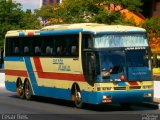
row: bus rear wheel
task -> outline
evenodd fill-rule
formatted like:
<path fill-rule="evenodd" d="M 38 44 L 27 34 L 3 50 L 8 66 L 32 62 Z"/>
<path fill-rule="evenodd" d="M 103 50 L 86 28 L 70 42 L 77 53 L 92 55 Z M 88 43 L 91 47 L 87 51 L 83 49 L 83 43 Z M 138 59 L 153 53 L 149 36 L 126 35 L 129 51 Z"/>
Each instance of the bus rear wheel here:
<path fill-rule="evenodd" d="M 18 95 L 21 99 L 24 99 L 25 98 L 23 85 L 21 80 L 20 78 L 17 82 L 16 91 Z"/>
<path fill-rule="evenodd" d="M 29 81 L 28 79 L 25 83 L 25 89 L 24 94 L 25 92 L 25 97 L 27 100 L 31 100 L 33 94 L 30 82 Z"/>
<path fill-rule="evenodd" d="M 82 108 L 82 104 L 83 105 L 80 91 L 75 88 L 74 97 L 75 106 L 78 108 Z"/>

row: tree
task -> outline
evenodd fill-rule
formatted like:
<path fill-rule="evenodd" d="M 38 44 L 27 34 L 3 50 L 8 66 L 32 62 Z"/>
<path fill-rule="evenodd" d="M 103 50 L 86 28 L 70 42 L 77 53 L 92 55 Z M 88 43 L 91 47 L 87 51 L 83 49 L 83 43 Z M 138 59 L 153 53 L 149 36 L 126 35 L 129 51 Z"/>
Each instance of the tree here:
<path fill-rule="evenodd" d="M 3 46 L 3 42 L 2 43 L 1 41 L 3 41 L 6 33 L 6 32 L 10 30 L 25 29 L 35 29 L 33 28 L 38 27 L 40 26 L 40 22 L 39 21 L 36 17 L 36 16 L 30 13 L 27 13 L 21 10 L 21 4 L 12 2 L 12 0 L 0 0 L 0 34 L 1 32 L 0 37 L 0 47 L 1 47 Z"/>
<path fill-rule="evenodd" d="M 60 5 L 56 5 L 58 4 L 44 6 L 39 10 L 36 12 L 39 16 L 47 19 L 47 21 L 50 21 L 50 24 L 65 23 L 69 23 L 88 22 L 97 22 L 111 24 L 129 24 L 129 22 L 125 22 L 124 18 L 120 13 L 119 11 L 113 11 L 110 10 L 110 5 L 112 4 L 116 8 L 117 6 L 121 6 L 122 9 L 128 8 L 127 9 L 136 11 L 140 11 L 140 8 L 138 8 L 142 5 L 141 0 L 135 0 L 134 2 L 129 0 L 63 0 L 63 3 Z M 109 9 L 106 9 L 107 6 Z"/>
<path fill-rule="evenodd" d="M 7 0 L 1 0 L 0 3 L 0 9 L 1 7 L 0 12 L 0 31 L 1 35 L 0 36 L 0 40 L 4 39 L 4 36 L 7 31 L 11 29 L 19 28 L 19 19 L 21 19 L 22 12 L 20 8 L 20 4 L 16 3 L 18 4 L 13 4 L 11 0 L 5 1 Z"/>
<path fill-rule="evenodd" d="M 115 6 L 119 5 L 123 8 L 121 9 L 127 9 L 131 11 L 137 12 L 141 12 L 142 10 L 140 8 L 143 4 L 141 1 L 143 0 L 134 0 L 134 2 L 131 0 L 104 0 L 107 2 L 115 4 Z"/>
<path fill-rule="evenodd" d="M 28 9 L 27 11 L 22 14 L 22 17 L 20 21 L 19 20 L 20 29 L 39 29 L 41 27 L 40 24 L 40 19 L 39 21 L 36 15 L 31 13 L 31 10 Z"/>
<path fill-rule="evenodd" d="M 147 30 L 149 38 L 149 43 L 151 47 L 160 47 L 160 18 L 153 17 L 153 18 L 148 19 L 144 20 L 146 21 L 144 22 L 142 27 L 143 27 Z"/>

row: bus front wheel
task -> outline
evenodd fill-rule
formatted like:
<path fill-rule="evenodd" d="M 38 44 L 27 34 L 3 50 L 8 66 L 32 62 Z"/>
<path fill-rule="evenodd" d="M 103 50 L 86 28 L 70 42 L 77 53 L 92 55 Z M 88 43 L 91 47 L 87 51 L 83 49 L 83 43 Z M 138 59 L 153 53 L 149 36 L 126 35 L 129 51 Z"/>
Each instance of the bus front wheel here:
<path fill-rule="evenodd" d="M 33 93 L 32 95 L 32 90 L 31 85 L 28 79 L 25 83 L 25 96 L 27 100 L 31 100 Z"/>
<path fill-rule="evenodd" d="M 18 95 L 21 99 L 24 99 L 25 98 L 23 85 L 22 82 L 22 80 L 20 79 L 18 79 L 16 87 L 16 91 Z"/>
<path fill-rule="evenodd" d="M 80 90 L 77 89 L 75 85 L 74 98 L 75 106 L 78 108 L 82 108 L 82 100 Z"/>

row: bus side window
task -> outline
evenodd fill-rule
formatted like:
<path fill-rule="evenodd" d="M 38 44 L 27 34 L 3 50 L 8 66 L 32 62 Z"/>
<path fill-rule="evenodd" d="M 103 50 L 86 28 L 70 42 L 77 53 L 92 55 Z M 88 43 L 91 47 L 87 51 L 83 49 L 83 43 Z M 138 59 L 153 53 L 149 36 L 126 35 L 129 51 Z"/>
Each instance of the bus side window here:
<path fill-rule="evenodd" d="M 52 53 L 51 48 L 52 47 L 48 46 L 46 48 L 46 55 L 51 55 Z"/>
<path fill-rule="evenodd" d="M 15 55 L 19 54 L 19 47 L 16 46 L 14 49 L 14 54 L 17 54 Z"/>
<path fill-rule="evenodd" d="M 71 53 L 73 56 L 78 55 L 78 51 L 76 46 L 72 46 L 71 49 Z"/>
<path fill-rule="evenodd" d="M 24 49 L 24 54 L 27 55 L 29 54 L 29 50 L 28 46 L 25 46 Z"/>
<path fill-rule="evenodd" d="M 40 55 L 40 49 L 37 45 L 35 48 L 35 55 Z"/>
<path fill-rule="evenodd" d="M 58 46 L 57 49 L 57 55 L 64 55 L 65 51 L 64 47 L 61 45 L 62 46 Z"/>

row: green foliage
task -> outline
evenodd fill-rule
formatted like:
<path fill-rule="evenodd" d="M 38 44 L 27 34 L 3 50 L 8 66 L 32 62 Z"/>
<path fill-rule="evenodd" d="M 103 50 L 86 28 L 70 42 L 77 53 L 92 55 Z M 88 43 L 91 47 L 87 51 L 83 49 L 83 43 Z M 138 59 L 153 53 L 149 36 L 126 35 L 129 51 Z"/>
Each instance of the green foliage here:
<path fill-rule="evenodd" d="M 100 14 L 98 14 L 93 18 L 95 18 L 95 22 L 102 23 L 112 24 L 117 23 L 118 20 L 122 19 L 119 13 L 115 12 L 113 12 L 107 11 Z"/>
<path fill-rule="evenodd" d="M 156 33 L 160 34 L 160 18 L 152 17 L 154 18 L 146 19 L 147 20 L 143 23 L 143 27 L 149 32 L 152 33 Z"/>
<path fill-rule="evenodd" d="M 125 9 L 126 8 L 130 10 L 139 11 L 140 11 L 140 8 L 138 8 L 142 5 L 141 0 L 134 0 L 134 2 L 129 0 L 63 0 L 63 4 L 61 5 L 50 5 L 44 6 L 39 10 L 36 11 L 36 14 L 40 17 L 46 18 L 49 22 L 50 24 L 65 23 L 70 23 L 89 22 L 94 22 L 110 24 L 130 24 L 130 22 L 125 22 L 124 17 L 118 12 L 120 11 L 112 11 L 105 9 L 105 6 L 110 6 L 110 4 L 114 4 L 116 8 L 118 5 Z"/>
<path fill-rule="evenodd" d="M 3 43 L 6 32 L 10 30 L 25 29 L 34 29 L 36 27 L 40 27 L 40 23 L 36 16 L 32 14 L 29 11 L 25 12 L 21 10 L 21 4 L 17 3 L 13 3 L 12 0 L 0 0 L 0 34 L 1 32 L 0 37 L 0 47 L 3 46 Z"/>
<path fill-rule="evenodd" d="M 158 48 L 160 45 L 160 18 L 156 18 L 152 17 L 154 18 L 146 19 L 146 20 L 143 24 L 143 26 L 141 27 L 143 27 L 147 30 L 149 38 L 149 44 L 153 47 L 157 46 Z"/>
<path fill-rule="evenodd" d="M 40 27 L 40 22 L 35 15 L 28 11 L 25 11 L 27 12 L 22 14 L 22 18 L 20 22 L 19 20 L 20 29 L 39 29 Z"/>
<path fill-rule="evenodd" d="M 147 30 L 149 38 L 149 43 L 152 48 L 159 48 L 160 46 L 160 18 L 156 18 L 152 17 L 154 18 L 146 19 L 146 20 L 143 24 L 143 26 L 141 27 L 143 27 Z"/>
<path fill-rule="evenodd" d="M 127 8 L 128 10 L 135 11 L 135 12 L 141 12 L 142 11 L 140 8 L 144 4 L 141 2 L 142 0 L 135 0 L 133 1 L 133 0 L 118 0 L 118 1 L 120 1 L 121 4 L 123 8 Z M 117 1 L 117 0 L 116 0 Z"/>

